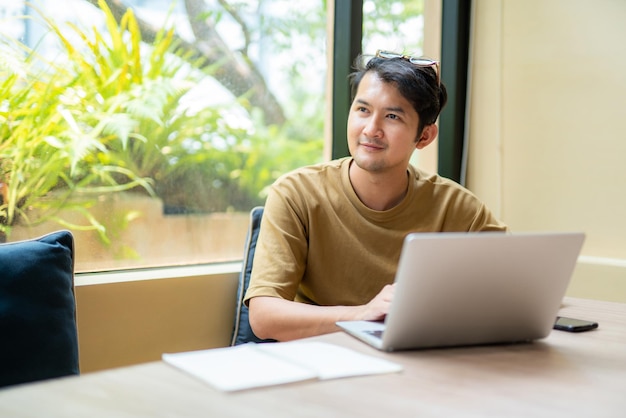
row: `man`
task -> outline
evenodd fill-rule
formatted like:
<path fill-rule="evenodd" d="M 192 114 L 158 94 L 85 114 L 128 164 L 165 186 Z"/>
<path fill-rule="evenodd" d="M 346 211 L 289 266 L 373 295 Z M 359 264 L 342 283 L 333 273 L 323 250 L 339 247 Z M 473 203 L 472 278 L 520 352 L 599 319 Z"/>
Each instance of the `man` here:
<path fill-rule="evenodd" d="M 419 170 L 409 163 L 412 153 L 432 143 L 438 132 L 436 120 L 447 99 L 445 87 L 441 84 L 437 62 L 381 51 L 367 63 L 361 62 L 351 77 L 353 99 L 347 125 L 347 133 L 350 157 L 299 169 L 280 178 L 273 185 L 266 201 L 250 284 L 245 299 L 249 309 L 251 327 L 259 338 L 283 341 L 337 331 L 336 320 L 381 320 L 387 314 L 394 290 L 393 281 L 404 237 L 411 232 L 505 231 L 506 227 L 473 194 L 454 182 Z"/>

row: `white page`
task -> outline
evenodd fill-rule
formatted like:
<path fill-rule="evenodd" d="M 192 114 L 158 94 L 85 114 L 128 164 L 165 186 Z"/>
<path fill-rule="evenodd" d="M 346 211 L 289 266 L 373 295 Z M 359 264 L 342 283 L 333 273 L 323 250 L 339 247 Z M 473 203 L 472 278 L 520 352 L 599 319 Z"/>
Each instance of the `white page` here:
<path fill-rule="evenodd" d="M 402 370 L 402 366 L 398 364 L 376 357 L 362 354 L 353 350 L 332 344 L 320 342 L 295 341 L 278 344 L 265 344 L 259 345 L 259 349 L 278 357 L 315 371 L 319 379 L 329 379 L 352 376 L 398 372 Z"/>
<path fill-rule="evenodd" d="M 275 385 L 316 378 L 317 372 L 266 354 L 257 349 L 255 344 L 248 344 L 239 346 L 173 354 L 163 354 L 164 361 L 208 383 L 218 389 L 226 391 L 234 391 L 263 386 Z"/>

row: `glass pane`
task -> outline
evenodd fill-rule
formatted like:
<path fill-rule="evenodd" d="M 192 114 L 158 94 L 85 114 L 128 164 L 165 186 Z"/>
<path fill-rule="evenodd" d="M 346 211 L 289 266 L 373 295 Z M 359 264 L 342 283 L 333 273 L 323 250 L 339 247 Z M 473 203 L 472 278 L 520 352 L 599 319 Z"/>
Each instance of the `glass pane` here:
<path fill-rule="evenodd" d="M 324 0 L 131 1 L 43 0 L 27 3 L 14 0 L 0 0 L 0 119 L 0 239 L 12 241 L 35 237 L 56 229 L 72 229 L 76 239 L 76 271 L 90 271 L 241 260 L 250 208 L 264 203 L 266 187 L 280 175 L 296 167 L 321 161 L 323 144 L 326 21 Z"/>
<path fill-rule="evenodd" d="M 423 52 L 424 26 L 424 0 L 389 0 L 385 1 L 365 0 L 363 4 L 363 33 L 362 46 L 364 54 L 374 54 L 378 49 L 402 53 L 408 55 L 421 56 Z"/>

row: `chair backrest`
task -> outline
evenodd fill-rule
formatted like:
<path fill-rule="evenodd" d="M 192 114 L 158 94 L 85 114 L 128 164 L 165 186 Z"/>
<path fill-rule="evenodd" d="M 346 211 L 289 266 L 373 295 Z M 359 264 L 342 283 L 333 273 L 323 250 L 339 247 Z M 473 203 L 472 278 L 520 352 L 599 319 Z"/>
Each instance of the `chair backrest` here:
<path fill-rule="evenodd" d="M 239 278 L 236 306 L 235 320 L 231 342 L 231 346 L 252 342 L 271 342 L 275 340 L 263 340 L 258 338 L 253 332 L 250 326 L 248 318 L 248 308 L 243 302 L 244 297 L 249 284 L 254 259 L 254 255 L 264 209 L 263 207 L 256 207 L 251 210 L 250 214 L 248 231 L 245 245 L 242 269 Z"/>
<path fill-rule="evenodd" d="M 74 242 L 72 234 L 68 231 L 58 231 L 36 239 L 0 244 L 0 387 L 75 374 L 79 374 L 79 359 L 74 288 Z"/>

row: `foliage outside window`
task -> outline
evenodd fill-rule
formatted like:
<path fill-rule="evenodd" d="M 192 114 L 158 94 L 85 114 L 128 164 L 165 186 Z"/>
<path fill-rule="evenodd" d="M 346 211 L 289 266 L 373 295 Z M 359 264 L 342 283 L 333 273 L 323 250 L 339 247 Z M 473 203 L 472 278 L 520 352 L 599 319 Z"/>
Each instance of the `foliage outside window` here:
<path fill-rule="evenodd" d="M 264 202 L 265 190 L 279 175 L 299 166 L 315 163 L 322 160 L 326 61 L 326 1 L 251 0 L 198 0 L 160 1 L 66 0 L 60 9 L 57 1 L 35 1 L 33 6 L 11 0 L 0 0 L 20 12 L 0 17 L 0 177 L 0 238 L 14 240 L 40 235 L 54 229 L 71 228 L 77 239 L 77 271 L 210 262 L 240 259 L 249 209 Z M 373 44 L 395 39 L 391 47 L 421 44 L 421 35 L 407 41 L 402 26 L 421 14 L 421 2 L 402 1 L 364 2 L 364 27 Z"/>

